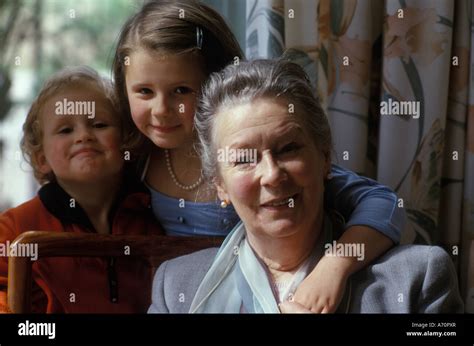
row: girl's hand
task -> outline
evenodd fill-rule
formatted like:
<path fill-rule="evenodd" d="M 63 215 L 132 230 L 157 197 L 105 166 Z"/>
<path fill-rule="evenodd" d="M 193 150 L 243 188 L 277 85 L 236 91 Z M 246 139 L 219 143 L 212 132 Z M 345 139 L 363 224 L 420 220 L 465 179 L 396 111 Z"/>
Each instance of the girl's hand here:
<path fill-rule="evenodd" d="M 303 306 L 293 301 L 292 302 L 288 301 L 283 301 L 279 306 L 281 313 L 312 313 L 312 311 L 307 309 Z"/>
<path fill-rule="evenodd" d="M 319 262 L 315 268 L 305 280 L 300 284 L 295 293 L 294 297 L 294 302 L 310 311 L 314 313 L 331 313 L 335 312 L 341 301 L 344 293 L 348 275 L 347 264 L 343 258 L 339 257 L 332 257 L 324 256 Z"/>

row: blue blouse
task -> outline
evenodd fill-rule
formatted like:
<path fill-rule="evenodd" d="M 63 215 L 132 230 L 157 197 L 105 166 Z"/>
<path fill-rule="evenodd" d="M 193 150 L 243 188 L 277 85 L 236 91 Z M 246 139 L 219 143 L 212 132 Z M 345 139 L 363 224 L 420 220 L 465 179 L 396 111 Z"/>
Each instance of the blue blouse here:
<path fill-rule="evenodd" d="M 192 202 L 167 196 L 149 187 L 151 193 L 152 207 L 153 213 L 164 229 L 167 235 L 180 236 L 227 236 L 233 228 L 240 220 L 234 208 L 230 205 L 225 208 L 220 208 L 220 202 Z"/>
<path fill-rule="evenodd" d="M 406 218 L 405 210 L 398 207 L 397 195 L 390 189 L 371 179 L 360 176 L 353 172 L 333 164 L 331 172 L 333 177 L 325 183 L 325 206 L 336 210 L 346 219 L 346 229 L 355 225 L 364 225 L 375 229 L 387 236 L 397 244 L 400 240 L 401 234 Z M 167 196 L 149 187 L 151 193 L 153 213 L 168 235 L 197 236 L 226 236 L 240 220 L 231 204 L 226 208 L 220 208 L 220 201 L 210 202 L 192 202 Z"/>

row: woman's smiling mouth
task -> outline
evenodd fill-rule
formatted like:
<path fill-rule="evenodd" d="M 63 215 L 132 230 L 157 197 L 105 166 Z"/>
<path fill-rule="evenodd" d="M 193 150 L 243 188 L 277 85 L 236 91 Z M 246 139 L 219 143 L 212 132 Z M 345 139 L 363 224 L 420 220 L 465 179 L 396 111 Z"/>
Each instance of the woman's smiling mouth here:
<path fill-rule="evenodd" d="M 277 199 L 273 199 L 265 203 L 261 204 L 262 207 L 266 209 L 275 210 L 285 209 L 289 207 L 292 208 L 294 207 L 296 199 L 298 198 L 300 194 L 298 193 L 288 197 Z"/>

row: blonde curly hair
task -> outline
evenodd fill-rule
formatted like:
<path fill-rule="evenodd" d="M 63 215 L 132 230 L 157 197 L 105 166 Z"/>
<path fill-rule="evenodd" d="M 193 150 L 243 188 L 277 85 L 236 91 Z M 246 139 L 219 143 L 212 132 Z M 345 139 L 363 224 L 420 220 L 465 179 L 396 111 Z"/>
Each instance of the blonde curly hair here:
<path fill-rule="evenodd" d="M 105 96 L 110 102 L 114 110 L 118 113 L 118 107 L 113 89 L 113 85 L 111 81 L 102 77 L 93 69 L 87 66 L 77 66 L 73 67 L 68 67 L 56 73 L 45 82 L 36 98 L 33 102 L 29 110 L 25 121 L 23 125 L 23 135 L 20 144 L 21 149 L 24 159 L 30 164 L 33 169 L 35 177 L 40 184 L 44 184 L 56 180 L 53 172 L 46 174 L 42 173 L 39 169 L 39 164 L 37 161 L 37 155 L 42 149 L 42 139 L 43 133 L 41 125 L 40 116 L 43 108 L 47 101 L 53 96 L 59 93 L 64 88 L 73 85 L 81 85 L 86 83 L 95 86 L 98 90 L 103 92 Z"/>

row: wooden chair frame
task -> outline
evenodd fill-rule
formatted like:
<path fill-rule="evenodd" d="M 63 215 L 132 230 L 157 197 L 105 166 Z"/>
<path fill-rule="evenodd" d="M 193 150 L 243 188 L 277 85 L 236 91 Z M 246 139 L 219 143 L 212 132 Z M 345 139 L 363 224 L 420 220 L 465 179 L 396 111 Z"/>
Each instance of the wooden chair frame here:
<path fill-rule="evenodd" d="M 30 231 L 20 234 L 11 245 L 16 246 L 20 244 L 38 244 L 38 259 L 46 257 L 143 257 L 147 258 L 152 267 L 158 267 L 163 261 L 206 248 L 220 246 L 224 238 L 210 237 L 181 237 L 158 235 L 106 235 L 82 233 L 47 232 L 43 231 Z M 30 257 L 9 257 L 8 270 L 8 290 L 7 295 L 9 310 L 14 313 L 28 313 L 31 309 L 32 267 L 33 262 Z M 126 255 L 126 249 L 131 250 Z"/>

